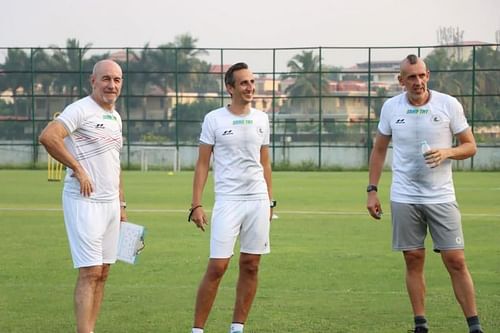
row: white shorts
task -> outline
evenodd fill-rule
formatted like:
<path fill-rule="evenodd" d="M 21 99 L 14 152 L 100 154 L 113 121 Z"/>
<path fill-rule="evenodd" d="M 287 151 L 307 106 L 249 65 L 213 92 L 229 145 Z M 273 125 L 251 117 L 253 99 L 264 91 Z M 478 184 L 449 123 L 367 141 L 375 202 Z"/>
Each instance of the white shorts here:
<path fill-rule="evenodd" d="M 62 200 L 64 213 L 64 217 L 73 263 L 75 268 L 97 266 L 104 264 L 111 264 L 116 262 L 119 232 L 120 222 L 120 207 L 119 200 L 108 202 L 97 202 L 89 200 L 75 198 L 63 192 Z"/>
<path fill-rule="evenodd" d="M 210 258 L 230 258 L 234 253 L 234 248 L 238 235 L 240 236 L 240 252 L 251 254 L 266 254 L 270 252 L 269 234 L 270 232 L 270 207 L 268 198 L 263 200 L 216 200 L 212 214 L 211 225 Z"/>

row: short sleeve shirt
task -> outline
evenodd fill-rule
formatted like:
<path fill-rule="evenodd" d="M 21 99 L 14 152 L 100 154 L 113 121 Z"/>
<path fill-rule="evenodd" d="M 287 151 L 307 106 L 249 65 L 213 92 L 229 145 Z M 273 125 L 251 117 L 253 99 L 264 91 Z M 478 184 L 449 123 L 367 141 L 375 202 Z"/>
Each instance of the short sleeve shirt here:
<path fill-rule="evenodd" d="M 112 201 L 119 197 L 120 167 L 120 154 L 122 147 L 122 123 L 120 115 L 114 110 L 109 112 L 101 107 L 89 96 L 72 103 L 66 107 L 56 120 L 62 123 L 70 134 L 64 140 L 65 145 L 68 150 L 82 166 L 89 176 L 93 184 L 94 190 L 90 197 L 91 200 L 100 201 Z M 74 170 L 68 169 L 65 179 L 64 191 L 76 197 L 81 197 L 80 190 L 80 185 L 77 179 L 72 176 Z"/>
<path fill-rule="evenodd" d="M 462 107 L 458 100 L 448 95 L 434 91 L 430 91 L 431 96 L 427 104 L 417 107 L 410 104 L 405 93 L 396 96 L 386 101 L 382 108 L 378 129 L 381 134 L 392 137 L 393 155 L 392 165 L 393 177 L 391 189 L 391 201 L 406 203 L 443 203 L 455 201 L 455 195 L 452 174 L 452 160 L 446 160 L 437 167 L 431 169 L 426 164 L 421 149 L 421 142 L 425 141 L 433 148 L 451 148 L 453 143 L 453 136 L 460 133 L 469 127 Z"/>
<path fill-rule="evenodd" d="M 210 112 L 205 116 L 200 137 L 200 144 L 213 145 L 213 163 L 216 197 L 237 198 L 241 196 L 264 199 L 268 198 L 267 185 L 264 178 L 263 167 L 260 162 L 260 155 L 261 147 L 269 144 L 269 120 L 267 114 L 252 107 L 246 116 L 238 116 L 231 113 L 225 106 Z"/>

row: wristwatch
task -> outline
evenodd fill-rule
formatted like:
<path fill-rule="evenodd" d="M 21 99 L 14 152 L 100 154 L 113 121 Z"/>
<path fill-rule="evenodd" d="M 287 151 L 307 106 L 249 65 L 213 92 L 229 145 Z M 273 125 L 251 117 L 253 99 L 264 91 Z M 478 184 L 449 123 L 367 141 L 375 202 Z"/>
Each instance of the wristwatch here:
<path fill-rule="evenodd" d="M 270 200 L 270 208 L 272 208 L 276 207 L 277 203 L 277 201 L 275 200 Z"/>
<path fill-rule="evenodd" d="M 120 207 L 122 208 L 126 208 L 127 207 L 127 203 L 125 201 L 121 201 L 120 203 Z"/>
<path fill-rule="evenodd" d="M 373 191 L 378 192 L 378 189 L 376 185 L 371 184 L 367 186 L 367 190 L 365 191 L 370 192 L 372 192 Z"/>

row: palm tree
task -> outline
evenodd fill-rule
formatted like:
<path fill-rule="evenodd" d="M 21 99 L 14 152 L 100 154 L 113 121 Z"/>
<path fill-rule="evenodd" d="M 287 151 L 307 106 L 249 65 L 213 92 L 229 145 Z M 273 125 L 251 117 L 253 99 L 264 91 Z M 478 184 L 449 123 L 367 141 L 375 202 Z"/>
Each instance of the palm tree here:
<path fill-rule="evenodd" d="M 45 101 L 43 109 L 39 111 L 35 107 L 35 115 L 40 116 L 43 111 L 45 119 L 51 119 L 50 108 L 50 95 L 53 91 L 54 87 L 54 83 L 56 79 L 56 75 L 50 72 L 55 70 L 53 59 L 43 48 L 37 48 L 32 51 L 31 55 L 33 59 L 33 68 L 35 75 L 33 78 L 35 89 L 34 95 L 41 95 L 43 101 Z"/>
<path fill-rule="evenodd" d="M 302 51 L 302 53 L 295 55 L 292 59 L 288 61 L 287 66 L 289 69 L 289 73 L 283 75 L 282 78 L 285 79 L 290 78 L 295 81 L 285 89 L 285 93 L 292 97 L 297 97 L 290 100 L 290 106 L 305 110 L 306 113 L 315 112 L 319 107 L 319 101 L 318 96 L 327 94 L 328 88 L 328 81 L 323 77 L 320 78 L 320 63 L 321 59 L 318 55 L 314 55 L 313 51 Z M 302 99 L 306 97 L 309 99 Z"/>
<path fill-rule="evenodd" d="M 471 66 L 469 61 L 461 59 L 457 60 L 454 52 L 450 52 L 450 47 L 445 48 L 439 48 L 430 53 L 425 59 L 426 64 L 431 72 L 432 78 L 429 82 L 429 88 L 455 96 L 460 100 L 467 113 L 471 108 L 470 99 L 464 97 L 464 95 L 468 95 L 472 93 L 472 82 L 469 70 Z"/>
<path fill-rule="evenodd" d="M 474 118 L 477 120 L 487 120 L 498 119 L 493 110 L 498 110 L 500 103 L 498 83 L 500 79 L 500 72 L 494 70 L 489 72 L 489 69 L 495 69 L 500 59 L 499 52 L 489 46 L 484 46 L 476 48 L 475 55 L 471 54 L 469 59 L 462 61 L 457 61 L 453 58 L 448 56 L 446 48 L 435 49 L 425 60 L 432 73 L 434 72 L 433 78 L 429 83 L 429 88 L 444 92 L 457 97 L 464 107 L 465 112 L 470 116 L 472 109 L 472 102 L 471 98 L 463 97 L 471 94 L 488 95 L 495 94 L 498 96 L 488 96 L 476 98 L 475 103 L 475 111 Z M 473 56 L 475 56 L 476 65 L 475 80 L 475 87 L 472 86 L 472 73 L 470 69 L 472 66 Z"/>
<path fill-rule="evenodd" d="M 179 91 L 195 91 L 200 87 L 199 83 L 200 77 L 198 73 L 207 69 L 206 63 L 197 58 L 200 56 L 208 54 L 207 50 L 201 49 L 197 49 L 196 46 L 198 39 L 194 38 L 189 34 L 181 34 L 183 35 L 176 36 L 173 45 L 177 50 L 177 63 L 178 81 Z"/>
<path fill-rule="evenodd" d="M 498 82 L 500 82 L 500 71 L 498 71 L 498 65 L 500 62 L 500 51 L 489 46 L 480 46 L 475 51 L 476 68 L 477 70 L 475 78 L 475 92 L 480 95 L 489 95 L 476 99 L 476 110 L 475 119 L 482 120 L 498 120 L 500 116 L 500 89 Z"/>
<path fill-rule="evenodd" d="M 129 89 L 128 94 L 135 98 L 129 98 L 131 108 L 132 107 L 140 106 L 142 115 L 142 119 L 146 119 L 147 115 L 147 97 L 150 91 L 150 89 L 154 81 L 154 77 L 156 74 L 151 73 L 154 69 L 154 56 L 155 51 L 149 47 L 149 43 L 146 43 L 142 49 L 138 52 L 131 51 L 129 55 L 128 64 L 128 71 Z M 139 103 L 136 98 L 141 98 Z"/>
<path fill-rule="evenodd" d="M 18 96 L 18 92 L 21 91 L 23 95 L 30 94 L 32 89 L 31 76 L 30 72 L 31 70 L 31 61 L 29 56 L 23 49 L 17 48 L 9 48 L 3 65 L 1 67 L 2 74 L 0 84 L 0 92 L 11 88 L 15 104 L 14 111 L 14 116 L 20 115 L 23 104 L 27 104 L 26 100 L 22 99 Z M 24 105 L 25 110 L 24 115 L 29 116 L 30 114 L 28 105 Z"/>
<path fill-rule="evenodd" d="M 432 78 L 429 83 L 429 88 L 444 92 L 448 89 L 448 85 L 446 81 L 446 72 L 439 72 L 449 70 L 450 66 L 452 60 L 448 56 L 447 50 L 444 48 L 439 48 L 434 50 L 424 59 L 428 69 L 431 71 Z"/>
<path fill-rule="evenodd" d="M 30 58 L 24 50 L 19 48 L 9 48 L 3 65 L 0 67 L 4 75 L 1 83 L 0 90 L 12 89 L 14 95 L 20 87 L 26 93 L 31 90 L 31 78 L 29 75 L 31 68 Z"/>
<path fill-rule="evenodd" d="M 500 82 L 500 73 L 497 69 L 500 62 L 500 51 L 489 46 L 483 46 L 477 48 L 475 52 L 476 69 L 480 70 L 476 74 L 476 91 L 480 94 L 493 94 L 500 95 L 500 85 L 497 83 Z"/>
<path fill-rule="evenodd" d="M 74 94 L 82 95 L 84 94 L 83 83 L 80 78 L 83 67 L 83 59 L 86 53 L 87 53 L 93 44 L 88 43 L 81 47 L 78 39 L 67 39 L 65 48 L 57 48 L 54 53 L 53 58 L 54 67 L 63 73 L 58 74 L 54 84 L 56 89 L 60 92 L 67 94 L 71 96 Z"/>

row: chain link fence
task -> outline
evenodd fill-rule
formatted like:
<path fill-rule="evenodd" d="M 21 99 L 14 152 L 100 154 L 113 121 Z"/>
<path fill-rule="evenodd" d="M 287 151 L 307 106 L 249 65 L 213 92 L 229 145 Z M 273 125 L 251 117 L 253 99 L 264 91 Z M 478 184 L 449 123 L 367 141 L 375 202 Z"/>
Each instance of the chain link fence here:
<path fill-rule="evenodd" d="M 479 146 L 478 152 L 474 158 L 454 163 L 457 169 L 500 170 L 500 44 L 400 47 L 332 47 L 241 49 L 163 48 L 92 48 L 88 47 L 16 48 L 0 48 L 0 167 L 32 168 L 45 167 L 48 155 L 37 140 L 41 131 L 66 105 L 90 93 L 88 78 L 96 61 L 107 58 L 113 59 L 122 65 L 125 81 L 117 107 L 123 119 L 124 131 L 123 168 L 134 169 L 152 169 L 179 170 L 193 167 L 197 156 L 197 145 L 203 117 L 210 110 L 227 104 L 230 100 L 223 83 L 224 72 L 233 63 L 243 61 L 248 63 L 256 77 L 256 93 L 253 106 L 268 113 L 271 124 L 271 151 L 274 169 L 306 169 L 310 170 L 363 169 L 367 167 L 381 107 L 385 100 L 402 92 L 397 80 L 400 61 L 410 53 L 423 57 L 431 71 L 430 88 L 455 96 L 463 105 Z"/>

